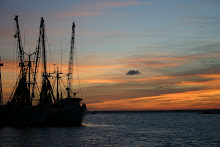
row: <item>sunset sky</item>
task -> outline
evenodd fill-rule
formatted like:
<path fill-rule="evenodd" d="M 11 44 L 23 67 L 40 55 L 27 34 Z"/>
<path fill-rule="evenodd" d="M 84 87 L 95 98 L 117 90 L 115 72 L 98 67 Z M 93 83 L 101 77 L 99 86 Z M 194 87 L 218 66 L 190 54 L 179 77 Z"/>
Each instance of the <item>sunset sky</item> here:
<path fill-rule="evenodd" d="M 4 101 L 7 102 L 9 98 L 18 74 L 18 59 L 16 62 L 16 44 L 12 35 L 15 35 L 14 18 L 16 14 L 18 17 L 24 50 L 28 53 L 34 52 L 36 47 L 40 22 L 40 18 L 44 16 L 48 42 L 47 45 L 48 69 L 53 70 L 53 64 L 59 65 L 61 70 L 61 46 L 63 54 L 63 61 L 62 71 L 67 74 L 67 69 L 69 56 L 72 22 L 74 21 L 76 25 L 75 49 L 77 50 L 78 65 L 83 98 L 89 110 L 165 110 L 188 109 L 207 109 L 220 108 L 220 0 L 154 0 L 150 1 L 144 0 L 131 1 L 119 0 L 38 0 L 35 1 L 25 0 L 14 1 L 12 0 L 0 0 L 0 55 L 4 65 L 1 70 L 2 74 L 3 93 Z M 77 79 L 76 69 L 74 72 L 74 78 Z M 72 88 L 78 87 L 76 81 Z M 53 57 L 50 57 L 49 48 Z"/>

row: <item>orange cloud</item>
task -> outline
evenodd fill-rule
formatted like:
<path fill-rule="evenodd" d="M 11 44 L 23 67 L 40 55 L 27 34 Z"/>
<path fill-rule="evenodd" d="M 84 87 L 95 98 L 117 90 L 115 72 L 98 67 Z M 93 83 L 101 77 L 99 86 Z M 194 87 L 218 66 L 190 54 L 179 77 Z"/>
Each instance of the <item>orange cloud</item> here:
<path fill-rule="evenodd" d="M 143 74 L 136 76 L 126 76 L 125 74 L 129 66 L 123 64 L 109 63 L 108 64 L 95 62 L 96 64 L 89 63 L 92 65 L 86 64 L 79 65 L 80 78 L 81 84 L 86 95 L 85 101 L 88 105 L 88 109 L 101 110 L 143 110 L 176 109 L 196 109 L 215 108 L 219 108 L 219 101 L 218 97 L 220 94 L 218 90 L 220 87 L 220 76 L 215 66 L 206 72 L 196 72 L 192 74 L 172 74 L 173 73 L 163 74 L 163 72 L 149 75 L 141 71 Z M 9 72 L 14 72 L 12 66 L 12 62 L 6 62 L 7 65 L 3 75 L 4 85 L 5 88 L 3 92 L 4 96 L 9 95 L 14 85 L 6 84 L 11 82 Z M 62 69 L 65 74 L 68 70 L 68 64 L 64 64 Z M 52 63 L 50 66 L 50 71 L 52 72 L 54 68 Z M 40 68 L 38 72 L 42 72 L 42 68 Z M 169 66 L 176 66 L 174 65 L 166 65 Z M 49 63 L 48 65 L 48 72 L 49 70 Z M 6 73 L 8 77 L 5 78 Z"/>
<path fill-rule="evenodd" d="M 88 104 L 88 108 L 90 108 L 94 110 L 165 110 L 186 109 L 215 109 L 220 108 L 219 106 L 220 102 L 220 99 L 214 98 L 212 97 L 218 96 L 216 95 L 220 96 L 220 92 L 217 88 L 212 90 L 204 90 L 187 92 L 170 94 L 164 94 L 159 96 L 147 97 L 142 97 L 130 99 L 112 100 L 100 102 L 101 103 Z"/>
<path fill-rule="evenodd" d="M 127 78 L 119 77 L 115 77 L 115 79 L 110 81 L 106 81 L 106 83 L 117 84 L 113 86 L 106 86 L 103 82 L 103 86 L 93 87 L 100 90 L 97 90 L 96 89 L 96 93 L 92 93 L 86 90 L 86 91 L 90 93 L 90 97 L 94 96 L 101 91 L 102 91 L 101 95 L 97 95 L 97 99 L 94 99 L 94 101 L 88 101 L 88 108 L 95 110 L 159 110 L 192 109 L 214 109 L 220 108 L 220 98 L 220 74 L 205 73 L 207 74 L 190 75 L 182 76 L 157 76 L 144 78 L 144 77 Z M 113 92 L 111 94 L 107 91 L 109 88 Z M 138 97 L 134 97 L 140 95 L 145 95 L 147 96 Z M 104 79 L 108 79 L 108 77 L 101 77 Z"/>

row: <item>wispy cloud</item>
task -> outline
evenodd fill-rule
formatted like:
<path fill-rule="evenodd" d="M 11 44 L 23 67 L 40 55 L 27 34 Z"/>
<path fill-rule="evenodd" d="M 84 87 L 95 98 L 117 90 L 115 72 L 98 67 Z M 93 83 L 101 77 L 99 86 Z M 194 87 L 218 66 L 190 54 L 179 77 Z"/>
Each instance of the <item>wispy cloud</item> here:
<path fill-rule="evenodd" d="M 113 2 L 107 1 L 98 1 L 94 2 L 83 2 L 78 5 L 75 9 L 71 10 L 67 10 L 67 11 L 62 13 L 56 16 L 59 17 L 71 17 L 88 16 L 92 16 L 101 15 L 103 14 L 103 10 L 105 9 L 117 7 L 125 7 L 129 6 L 142 5 L 151 4 L 151 2 L 147 2 L 131 1 L 117 1 Z"/>
<path fill-rule="evenodd" d="M 210 109 L 219 108 L 220 103 L 219 99 L 213 99 L 213 95 L 219 96 L 220 93 L 219 93 L 217 89 L 212 89 L 214 90 L 204 90 L 192 91 L 176 93 L 159 95 L 160 96 L 139 97 L 131 99 L 125 99 L 106 101 L 90 104 L 89 103 L 87 107 L 94 108 L 97 110 L 165 110 L 186 109 Z"/>
<path fill-rule="evenodd" d="M 93 12 L 90 11 L 86 12 L 69 12 L 63 13 L 57 16 L 60 17 L 72 17 L 87 16 L 94 16 L 103 14 L 100 12 Z"/>
<path fill-rule="evenodd" d="M 135 5 L 148 4 L 153 4 L 150 2 L 146 2 L 132 1 L 126 1 L 128 2 L 124 1 L 123 2 L 121 1 L 122 2 L 117 1 L 113 2 L 106 1 L 104 2 L 98 2 L 100 3 L 96 4 L 102 8 L 115 7 L 120 7 L 131 6 Z"/>

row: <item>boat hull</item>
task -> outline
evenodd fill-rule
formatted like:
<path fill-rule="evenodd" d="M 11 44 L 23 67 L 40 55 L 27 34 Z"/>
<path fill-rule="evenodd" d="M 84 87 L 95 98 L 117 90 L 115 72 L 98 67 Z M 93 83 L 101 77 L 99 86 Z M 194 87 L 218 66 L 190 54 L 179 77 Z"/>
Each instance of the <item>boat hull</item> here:
<path fill-rule="evenodd" d="M 31 106 L 29 107 L 21 107 L 15 108 L 1 107 L 0 114 L 1 118 L 0 119 L 0 126 L 15 126 L 13 127 L 27 126 L 42 125 L 44 124 L 49 113 L 49 108 L 42 108 Z"/>
<path fill-rule="evenodd" d="M 50 111 L 47 118 L 46 123 L 48 125 L 56 125 L 61 126 L 66 125 L 64 126 L 71 125 L 81 125 L 82 121 L 83 121 L 84 117 L 86 114 L 86 110 L 85 106 L 80 106 L 79 103 L 72 103 L 68 104 L 64 103 L 59 103 L 51 106 Z"/>
<path fill-rule="evenodd" d="M 86 114 L 86 112 L 84 111 L 79 112 L 69 111 L 53 111 L 55 112 L 50 112 L 47 119 L 46 124 L 49 125 L 59 125 L 57 126 L 62 125 L 81 125 L 82 122 L 84 117 Z"/>

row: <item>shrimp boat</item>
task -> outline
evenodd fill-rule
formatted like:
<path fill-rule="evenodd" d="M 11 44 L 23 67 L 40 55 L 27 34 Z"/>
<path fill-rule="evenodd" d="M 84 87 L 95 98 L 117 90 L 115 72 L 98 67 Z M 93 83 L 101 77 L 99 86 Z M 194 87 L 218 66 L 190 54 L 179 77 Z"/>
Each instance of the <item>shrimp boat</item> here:
<path fill-rule="evenodd" d="M 60 73 L 57 68 L 56 76 L 53 76 L 54 73 L 47 73 L 46 51 L 45 38 L 46 37 L 45 30 L 45 26 L 43 16 L 41 19 L 36 49 L 34 53 L 30 54 L 25 53 L 22 44 L 18 20 L 18 16 L 15 16 L 16 32 L 14 36 L 17 42 L 17 46 L 19 62 L 20 72 L 10 97 L 6 105 L 3 105 L 2 97 L 1 96 L 0 117 L 0 126 L 11 126 L 44 125 L 80 125 L 82 122 L 87 110 L 86 105 L 82 103 L 82 98 L 76 97 L 76 93 L 72 92 L 71 85 L 72 80 L 73 64 L 74 41 L 75 35 L 75 25 L 73 22 L 72 30 L 71 45 L 69 59 L 69 71 L 67 75 L 68 79 L 67 86 L 65 86 L 67 96 L 63 100 L 61 92 L 61 98 L 59 98 L 60 95 L 58 89 L 59 81 L 61 78 Z M 43 69 L 41 90 L 39 90 L 37 83 L 37 76 L 41 54 L 42 54 Z M 56 91 L 57 95 L 56 97 L 54 96 L 55 88 L 51 84 L 52 79 L 57 80 L 57 87 Z M 33 101 L 37 101 L 37 105 L 33 105 Z"/>

